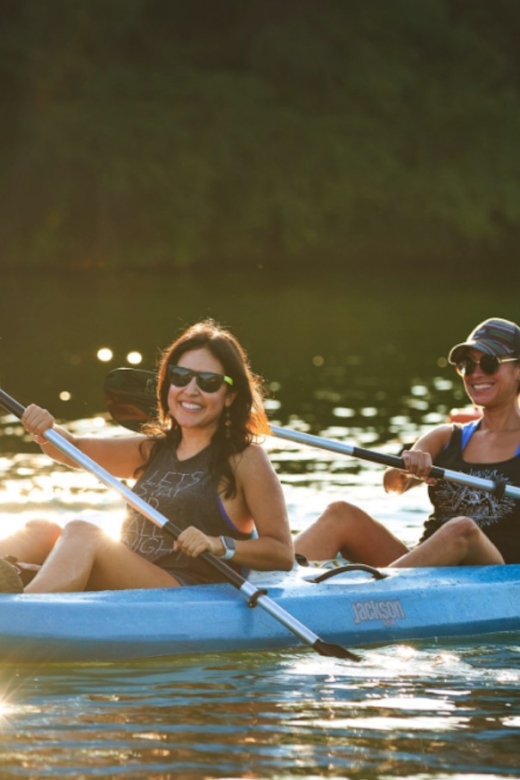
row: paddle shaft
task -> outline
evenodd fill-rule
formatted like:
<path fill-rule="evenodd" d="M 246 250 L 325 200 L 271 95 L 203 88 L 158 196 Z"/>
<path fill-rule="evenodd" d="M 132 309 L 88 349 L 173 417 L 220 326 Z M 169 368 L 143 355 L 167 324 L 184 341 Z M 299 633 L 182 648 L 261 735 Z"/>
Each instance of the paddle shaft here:
<path fill-rule="evenodd" d="M 116 422 L 132 430 L 139 430 L 141 424 L 150 420 L 155 414 L 157 402 L 155 390 L 156 376 L 153 372 L 141 369 L 119 368 L 111 371 L 107 376 L 105 382 L 105 397 L 109 411 Z M 406 467 L 402 458 L 373 451 L 334 441 L 321 437 L 271 425 L 271 433 L 279 438 L 349 456 L 406 471 Z M 508 484 L 504 481 L 495 481 L 460 472 L 433 466 L 428 475 L 433 478 L 445 480 L 493 493 L 500 498 L 505 496 L 520 500 L 520 488 Z M 122 415 L 127 404 L 132 413 L 130 417 Z"/>
<path fill-rule="evenodd" d="M 372 451 L 320 437 L 271 425 L 271 431 L 276 437 L 342 454 L 392 467 L 406 472 L 406 466 L 402 458 Z M 436 466 L 432 466 L 428 476 L 437 479 L 442 479 L 494 493 L 501 497 L 503 495 L 520 500 L 520 488 L 503 483 L 451 470 Z"/>
<path fill-rule="evenodd" d="M 360 660 L 358 656 L 342 647 L 325 642 L 317 635 L 280 607 L 261 590 L 256 587 L 218 557 L 207 551 L 200 556 L 222 573 L 225 578 L 240 591 L 251 607 L 258 605 L 320 654 L 355 660 Z M 178 537 L 182 530 L 152 507 L 144 500 L 52 428 L 44 432 L 43 437 L 74 462 L 98 478 L 100 482 L 117 491 L 127 503 L 156 525 L 162 528 L 174 538 Z M 24 407 L 0 388 L 0 404 L 6 409 L 20 419 L 25 411 Z"/>

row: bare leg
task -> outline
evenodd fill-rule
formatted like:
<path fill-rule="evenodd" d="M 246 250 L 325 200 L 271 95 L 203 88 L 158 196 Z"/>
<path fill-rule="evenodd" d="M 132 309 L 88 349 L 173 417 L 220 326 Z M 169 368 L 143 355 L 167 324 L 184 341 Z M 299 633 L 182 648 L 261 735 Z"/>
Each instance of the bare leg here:
<path fill-rule="evenodd" d="M 376 520 L 359 508 L 346 502 L 338 501 L 329 505 L 325 511 L 311 526 L 295 538 L 295 550 L 310 560 L 324 560 L 333 558 L 339 553 L 352 562 L 360 562 L 375 566 L 385 566 L 399 557 L 409 552 L 408 548 Z"/>
<path fill-rule="evenodd" d="M 34 520 L 28 522 L 25 526 L 11 535 L 0 540 L 0 557 L 11 555 L 22 561 L 29 563 L 41 564 L 47 557 L 60 536 L 62 529 L 59 525 L 45 520 Z"/>
<path fill-rule="evenodd" d="M 458 517 L 449 521 L 439 528 L 432 536 L 412 551 L 405 554 L 393 562 L 391 566 L 399 568 L 407 567 L 504 564 L 504 559 L 498 550 L 479 528 L 474 521 L 466 517 Z"/>
<path fill-rule="evenodd" d="M 125 545 L 111 538 L 101 529 L 93 524 L 78 519 L 68 523 L 37 575 L 25 588 L 26 593 L 72 592 L 107 589 L 114 590 L 136 588 L 174 587 L 180 584 L 175 578 L 140 556 Z"/>

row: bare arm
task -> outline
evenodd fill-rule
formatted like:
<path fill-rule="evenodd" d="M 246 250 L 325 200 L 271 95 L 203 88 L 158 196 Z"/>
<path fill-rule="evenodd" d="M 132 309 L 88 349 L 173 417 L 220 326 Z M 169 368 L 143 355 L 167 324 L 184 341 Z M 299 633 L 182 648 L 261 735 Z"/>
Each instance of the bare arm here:
<path fill-rule="evenodd" d="M 80 436 L 73 435 L 63 427 L 56 425 L 53 417 L 48 411 L 33 404 L 27 407 L 21 419 L 25 429 L 32 435 L 45 453 L 54 460 L 70 467 L 77 467 L 76 463 L 71 460 L 56 447 L 45 439 L 42 434 L 48 429 L 52 429 L 82 452 L 116 477 L 125 478 L 133 478 L 136 470 L 144 461 L 141 444 L 146 441 L 146 437 L 141 435 L 134 435 L 117 438 L 111 438 Z"/>
<path fill-rule="evenodd" d="M 401 494 L 413 487 L 425 481 L 429 482 L 428 475 L 435 459 L 448 443 L 454 427 L 450 425 L 441 425 L 418 439 L 410 450 L 403 452 L 402 457 L 408 471 L 402 471 L 395 468 L 388 468 L 385 472 L 383 478 L 383 486 L 386 492 Z"/>

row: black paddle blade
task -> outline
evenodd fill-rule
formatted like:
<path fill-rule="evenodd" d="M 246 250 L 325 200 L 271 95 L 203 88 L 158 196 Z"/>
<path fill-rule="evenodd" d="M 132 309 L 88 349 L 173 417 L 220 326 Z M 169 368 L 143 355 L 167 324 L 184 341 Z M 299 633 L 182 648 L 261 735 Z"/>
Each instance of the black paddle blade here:
<path fill-rule="evenodd" d="M 352 660 L 358 662 L 362 660 L 360 656 L 348 650 L 340 645 L 326 642 L 320 639 L 318 639 L 312 646 L 320 655 L 342 659 Z"/>
<path fill-rule="evenodd" d="M 118 368 L 110 372 L 105 379 L 104 390 L 104 395 L 106 406 L 111 416 L 116 422 L 124 427 L 134 431 L 140 431 L 143 424 L 148 422 L 156 416 L 157 410 L 157 397 L 156 392 L 157 378 L 155 373 L 141 369 L 129 368 Z"/>

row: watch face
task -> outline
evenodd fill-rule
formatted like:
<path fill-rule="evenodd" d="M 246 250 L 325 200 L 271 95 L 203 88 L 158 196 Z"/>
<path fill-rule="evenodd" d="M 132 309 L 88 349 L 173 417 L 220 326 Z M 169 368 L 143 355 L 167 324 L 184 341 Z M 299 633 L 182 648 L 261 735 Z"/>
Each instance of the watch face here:
<path fill-rule="evenodd" d="M 222 540 L 226 551 L 236 550 L 236 543 L 234 538 L 230 537 L 222 537 Z"/>

